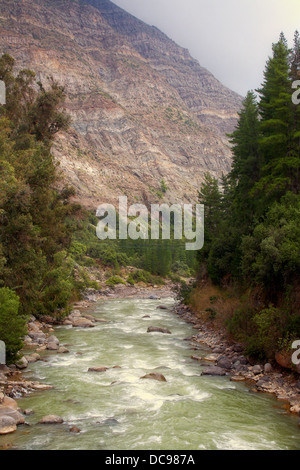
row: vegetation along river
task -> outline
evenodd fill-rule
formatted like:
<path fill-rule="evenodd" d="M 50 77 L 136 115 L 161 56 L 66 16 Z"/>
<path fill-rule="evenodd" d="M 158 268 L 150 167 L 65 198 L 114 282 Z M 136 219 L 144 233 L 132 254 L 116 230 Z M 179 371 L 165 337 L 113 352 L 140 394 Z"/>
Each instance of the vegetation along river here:
<path fill-rule="evenodd" d="M 162 301 L 146 299 L 112 299 L 96 303 L 90 311 L 94 316 L 107 319 L 108 323 L 98 323 L 94 329 L 78 329 L 67 326 L 57 327 L 55 332 L 61 343 L 68 345 L 69 354 L 50 355 L 47 362 L 36 362 L 25 375 L 55 386 L 53 390 L 34 393 L 18 401 L 19 406 L 24 409 L 32 408 L 36 414 L 25 418 L 31 426 L 21 426 L 15 434 L 0 438 L 0 445 L 8 443 L 19 449 L 80 449 L 133 450 L 138 449 L 157 450 L 236 449 L 300 449 L 300 433 L 296 418 L 286 414 L 280 403 L 267 394 L 251 394 L 246 384 L 230 382 L 229 377 L 213 377 L 201 376 L 202 365 L 191 359 L 192 352 L 189 342 L 183 340 L 195 333 L 192 327 L 170 312 L 175 300 L 170 298 L 163 301 L 171 309 L 167 310 L 156 309 Z M 42 417 L 51 414 L 62 416 L 65 421 L 63 425 L 45 425 L 37 424 Z M 165 376 L 166 382 L 140 378 L 150 372 L 159 372 Z M 173 334 L 146 333 L 149 326 L 168 328 Z M 88 372 L 89 367 L 103 367 L 109 368 L 105 373 Z M 82 431 L 76 435 L 68 430 L 74 425 Z M 204 349 L 196 353 L 203 356 L 208 351 Z"/>

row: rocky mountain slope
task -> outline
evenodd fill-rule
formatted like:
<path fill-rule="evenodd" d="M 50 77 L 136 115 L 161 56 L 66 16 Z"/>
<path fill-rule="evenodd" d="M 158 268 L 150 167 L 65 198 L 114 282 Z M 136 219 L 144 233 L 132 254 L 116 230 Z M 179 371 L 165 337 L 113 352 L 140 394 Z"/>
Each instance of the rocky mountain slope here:
<path fill-rule="evenodd" d="M 208 170 L 217 177 L 230 169 L 231 154 L 226 134 L 233 130 L 242 98 L 225 87 L 211 74 L 190 56 L 189 52 L 177 45 L 155 27 L 150 27 L 107 0 L 0 0 L 0 53 L 9 53 L 16 59 L 18 68 L 31 68 L 44 83 L 50 75 L 66 88 L 67 95 L 66 110 L 72 117 L 72 129 L 57 139 L 54 150 L 66 180 L 76 188 L 78 200 L 92 209 L 102 202 L 115 202 L 120 195 L 128 195 L 131 202 L 142 201 L 146 203 L 160 200 L 162 196 L 168 202 L 195 201 L 203 174 Z M 166 182 L 167 191 L 162 195 L 161 188 L 162 179 Z"/>

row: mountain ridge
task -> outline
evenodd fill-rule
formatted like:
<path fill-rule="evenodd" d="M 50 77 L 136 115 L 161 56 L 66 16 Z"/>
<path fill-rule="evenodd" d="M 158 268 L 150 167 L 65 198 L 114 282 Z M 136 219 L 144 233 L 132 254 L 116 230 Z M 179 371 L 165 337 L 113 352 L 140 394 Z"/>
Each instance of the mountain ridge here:
<path fill-rule="evenodd" d="M 182 48 L 155 27 L 147 25 L 108 0 L 20 0 L 2 0 L 0 7 L 0 52 L 12 54 L 19 68 L 26 67 L 35 71 L 38 79 L 45 83 L 49 74 L 66 88 L 66 110 L 72 117 L 72 129 L 57 138 L 53 151 L 67 182 L 75 187 L 78 199 L 83 205 L 93 208 L 100 202 L 116 202 L 119 195 L 127 195 L 132 201 L 157 202 L 162 199 L 161 180 L 165 180 L 168 190 L 163 196 L 166 202 L 188 202 L 195 201 L 200 183 L 206 170 L 218 177 L 230 170 L 231 154 L 226 133 L 233 131 L 242 98 L 225 87 Z"/>

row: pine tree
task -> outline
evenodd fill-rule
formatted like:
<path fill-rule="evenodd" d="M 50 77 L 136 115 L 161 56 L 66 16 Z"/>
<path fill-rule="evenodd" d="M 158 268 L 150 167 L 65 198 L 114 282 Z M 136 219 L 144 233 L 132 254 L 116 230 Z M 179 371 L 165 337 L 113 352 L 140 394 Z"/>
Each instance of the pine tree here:
<path fill-rule="evenodd" d="M 243 107 L 239 114 L 239 120 L 235 131 L 229 136 L 232 147 L 233 157 L 232 168 L 229 176 L 230 190 L 227 186 L 227 191 L 224 195 L 227 207 L 229 194 L 231 197 L 231 216 L 234 216 L 236 223 L 240 223 L 244 226 L 249 226 L 257 209 L 257 201 L 252 197 L 250 193 L 254 186 L 259 181 L 262 165 L 262 155 L 259 148 L 260 130 L 258 107 L 255 96 L 253 92 L 248 93 L 243 103 Z"/>
<path fill-rule="evenodd" d="M 284 194 L 286 190 L 290 190 L 296 193 L 299 189 L 299 170 L 300 166 L 299 151 L 299 147 L 295 141 L 295 110 L 291 99 L 292 89 L 292 84 L 290 76 L 290 53 L 285 38 L 281 35 L 279 42 L 273 45 L 273 56 L 268 60 L 264 74 L 264 82 L 261 89 L 258 90 L 260 96 L 259 109 L 261 117 L 260 127 L 262 136 L 260 140 L 260 149 L 263 154 L 265 164 L 262 173 L 262 178 L 257 187 L 260 191 L 264 191 L 267 195 L 266 204 L 279 199 Z"/>

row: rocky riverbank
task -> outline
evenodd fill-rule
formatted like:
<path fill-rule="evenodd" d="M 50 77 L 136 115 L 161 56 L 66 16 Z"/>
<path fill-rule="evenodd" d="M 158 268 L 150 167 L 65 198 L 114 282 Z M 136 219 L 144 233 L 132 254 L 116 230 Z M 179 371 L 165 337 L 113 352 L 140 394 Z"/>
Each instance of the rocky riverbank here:
<path fill-rule="evenodd" d="M 33 410 L 19 410 L 16 400 L 29 393 L 51 389 L 50 385 L 24 379 L 24 373 L 29 364 L 39 361 L 47 361 L 47 356 L 51 354 L 68 354 L 68 348 L 59 342 L 58 338 L 53 334 L 55 325 L 63 324 L 78 328 L 94 328 L 96 324 L 108 320 L 96 318 L 88 312 L 88 308 L 99 300 L 130 298 L 147 298 L 157 300 L 174 296 L 173 285 L 151 288 L 136 286 L 118 286 L 114 289 L 99 292 L 88 290 L 85 294 L 83 300 L 74 304 L 72 312 L 60 322 L 50 317 L 43 317 L 38 320 L 32 317 L 28 323 L 28 333 L 24 339 L 25 345 L 22 357 L 17 364 L 10 366 L 0 366 L 0 435 L 14 432 L 19 425 L 26 424 L 26 417 Z M 294 374 L 274 363 L 257 364 L 244 355 L 244 349 L 242 344 L 229 342 L 225 331 L 216 331 L 210 324 L 202 322 L 186 305 L 178 304 L 174 307 L 174 313 L 187 322 L 192 324 L 196 334 L 188 338 L 192 352 L 191 358 L 199 363 L 202 368 L 201 375 L 229 376 L 231 381 L 240 382 L 248 382 L 251 393 L 266 392 L 273 394 L 280 400 L 285 402 L 287 411 L 298 415 L 300 411 L 300 382 L 298 374 Z M 203 355 L 203 347 L 207 348 L 207 354 Z"/>
<path fill-rule="evenodd" d="M 107 321 L 108 320 L 96 318 L 85 311 L 95 303 L 100 300 L 106 300 L 114 298 L 146 298 L 157 299 L 166 298 L 173 295 L 173 286 L 170 282 L 169 284 L 160 288 L 156 286 L 152 287 L 130 286 L 118 285 L 113 289 L 107 289 L 103 291 L 96 291 L 93 289 L 87 289 L 83 295 L 83 300 L 74 304 L 73 309 L 69 315 L 61 321 L 51 317 L 41 317 L 38 321 L 35 317 L 31 317 L 27 325 L 27 334 L 24 339 L 24 346 L 20 360 L 16 364 L 8 366 L 4 365 L 0 365 L 0 435 L 9 434 L 15 432 L 18 426 L 25 424 L 26 415 L 31 414 L 33 410 L 19 410 L 16 400 L 30 393 L 37 391 L 49 390 L 53 386 L 24 379 L 24 372 L 30 364 L 39 361 L 47 362 L 47 356 L 50 354 L 68 354 L 69 351 L 66 346 L 62 345 L 54 334 L 54 326 L 62 324 L 71 326 L 74 328 L 92 328 L 98 323 Z M 50 417 L 55 423 L 59 417 Z M 49 417 L 45 417 L 45 422 L 49 422 Z"/>
<path fill-rule="evenodd" d="M 175 306 L 174 312 L 187 322 L 194 325 L 195 335 L 185 340 L 190 341 L 191 349 L 195 351 L 191 358 L 198 361 L 200 365 L 205 366 L 202 375 L 211 375 L 230 376 L 230 380 L 237 382 L 248 381 L 251 393 L 265 392 L 273 394 L 279 400 L 285 402 L 287 411 L 300 416 L 300 377 L 298 373 L 291 372 L 288 370 L 279 366 L 276 362 L 259 364 L 254 362 L 248 357 L 244 356 L 244 348 L 242 344 L 229 342 L 225 331 L 217 331 L 210 325 L 200 320 L 197 317 L 188 306 L 180 304 Z M 203 349 L 203 346 L 210 348 L 211 352 L 204 357 L 197 356 L 197 351 Z"/>

